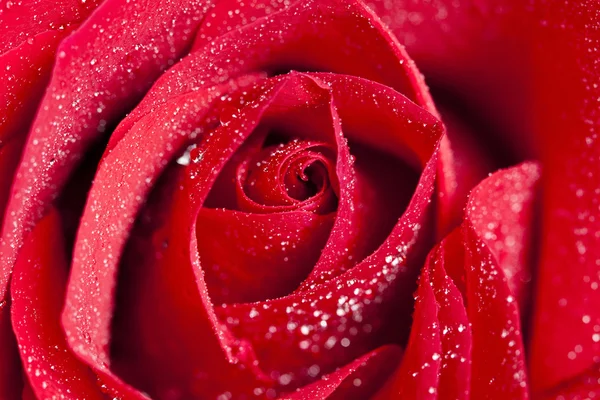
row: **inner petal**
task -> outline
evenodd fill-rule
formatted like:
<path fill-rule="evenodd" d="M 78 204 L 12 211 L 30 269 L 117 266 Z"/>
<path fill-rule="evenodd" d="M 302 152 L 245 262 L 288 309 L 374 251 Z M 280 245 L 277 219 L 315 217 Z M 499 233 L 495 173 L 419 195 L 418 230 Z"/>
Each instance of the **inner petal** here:
<path fill-rule="evenodd" d="M 238 165 L 236 176 L 238 206 L 242 209 L 250 202 L 267 207 L 296 207 L 313 211 L 319 213 L 327 213 L 335 209 L 337 199 L 331 187 L 331 177 L 335 175 L 333 157 L 335 152 L 327 144 L 295 139 L 294 140 L 266 146 L 252 156 L 247 158 Z"/>

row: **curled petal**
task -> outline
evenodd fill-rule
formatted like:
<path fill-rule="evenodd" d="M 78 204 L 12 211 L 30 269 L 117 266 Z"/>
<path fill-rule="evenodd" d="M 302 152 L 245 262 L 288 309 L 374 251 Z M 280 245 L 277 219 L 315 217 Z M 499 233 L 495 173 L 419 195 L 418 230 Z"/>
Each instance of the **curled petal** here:
<path fill-rule="evenodd" d="M 400 94 L 379 84 L 362 79 L 331 74 L 314 74 L 315 78 L 332 91 L 332 100 L 341 123 L 336 134 L 338 149 L 337 174 L 347 195 L 342 194 L 339 200 L 337 218 L 329 240 L 319 261 L 308 278 L 299 289 L 304 290 L 338 275 L 372 252 L 378 247 L 368 246 L 371 239 L 381 237 L 381 233 L 376 230 L 377 213 L 390 219 L 390 214 L 380 213 L 385 207 L 370 209 L 374 205 L 368 204 L 369 182 L 376 182 L 373 178 L 361 179 L 368 173 L 368 169 L 361 168 L 358 160 L 354 163 L 355 167 L 348 163 L 350 150 L 339 134 L 343 131 L 345 137 L 362 145 L 371 146 L 378 150 L 385 146 L 386 152 L 416 168 L 423 168 L 428 162 L 435 150 L 442 128 L 437 119 L 422 108 L 408 101 Z M 400 222 L 392 221 L 397 226 L 402 226 L 415 216 L 410 216 L 411 205 L 408 205 Z M 398 200 L 398 193 L 402 194 L 402 188 L 394 188 L 392 196 Z M 411 172 L 405 172 L 404 180 L 412 181 Z M 374 246 L 379 246 L 381 242 L 377 242 Z M 392 179 L 388 184 L 395 184 Z M 373 162 L 371 168 L 377 163 Z"/>
<path fill-rule="evenodd" d="M 288 294 L 297 288 L 298 284 L 306 278 L 316 261 L 329 235 L 333 221 L 333 215 L 318 215 L 311 212 L 300 211 L 269 214 L 244 213 L 228 210 L 202 208 L 198 216 L 196 233 L 198 244 L 198 250 L 211 298 L 215 304 L 249 302 L 279 297 Z"/>
<path fill-rule="evenodd" d="M 200 20 L 205 1 L 150 4 L 123 0 L 108 0 L 73 34 L 61 42 L 52 75 L 31 130 L 21 163 L 17 172 L 12 195 L 7 210 L 0 248 L 2 271 L 0 278 L 0 298 L 4 298 L 13 263 L 27 233 L 44 214 L 87 149 L 120 119 L 139 99 L 161 73 L 184 53 L 193 36 L 193 32 Z M 136 41 L 121 33 L 124 25 L 136 27 Z"/>
<path fill-rule="evenodd" d="M 537 246 L 535 225 L 537 221 L 535 212 L 539 193 L 538 183 L 540 179 L 540 166 L 535 163 L 524 163 L 519 166 L 498 172 L 480 183 L 472 192 L 466 211 L 466 217 L 472 228 L 486 245 L 506 278 L 510 293 L 514 296 L 522 311 L 527 311 L 529 299 L 528 295 L 530 291 L 529 284 L 532 279 L 533 272 L 531 266 L 535 262 L 537 254 Z"/>
<path fill-rule="evenodd" d="M 391 382 L 379 393 L 380 399 L 391 398 L 402 398 L 437 399 L 437 389 L 439 382 L 442 348 L 440 326 L 438 318 L 438 308 L 429 275 L 430 271 L 427 266 L 422 272 L 415 298 L 415 308 L 409 341 L 399 370 Z"/>
<path fill-rule="evenodd" d="M 0 87 L 0 131 L 0 190 L 0 227 L 3 226 L 6 205 L 10 198 L 10 190 L 13 179 L 30 126 L 49 79 L 54 62 L 55 53 L 60 41 L 72 32 L 98 5 L 99 1 L 93 0 L 84 4 L 71 0 L 58 2 L 28 1 L 3 3 L 0 15 L 0 79 L 3 83 Z M 3 261 L 0 282 L 0 341 L 3 351 L 0 357 L 0 397 L 13 398 L 21 383 L 13 336 L 10 330 L 9 299 L 7 299 L 8 279 L 14 258 L 10 263 Z M 13 249 L 2 250 L 2 255 Z"/>
<path fill-rule="evenodd" d="M 469 399 L 470 390 L 472 333 L 461 293 L 457 288 L 451 278 L 446 275 L 445 266 L 458 261 L 461 268 L 464 262 L 448 255 L 453 253 L 450 248 L 457 244 L 462 247 L 460 231 L 454 231 L 450 236 L 458 239 L 445 239 L 431 251 L 421 273 L 417 294 L 411 334 L 401 366 L 377 395 L 382 399 L 395 395 L 411 398 L 452 399 Z"/>
<path fill-rule="evenodd" d="M 269 330 L 260 322 L 266 310 L 251 310 L 251 305 L 234 306 L 216 310 L 218 318 L 215 318 L 202 273 L 202 256 L 196 252 L 198 238 L 194 234 L 197 215 L 218 173 L 257 126 L 262 118 L 272 118 L 269 110 L 277 110 L 281 117 L 287 115 L 282 110 L 290 110 L 310 104 L 317 105 L 323 102 L 330 109 L 330 87 L 317 77 L 303 74 L 292 74 L 267 81 L 252 90 L 244 101 L 248 104 L 241 110 L 233 112 L 234 118 L 222 114 L 221 119 L 224 123 L 215 133 L 207 135 L 190 154 L 190 164 L 183 180 L 174 186 L 182 188 L 176 191 L 171 216 L 163 237 L 169 241 L 159 261 L 151 268 L 145 267 L 144 274 L 135 280 L 141 288 L 141 295 L 131 295 L 131 310 L 139 328 L 126 330 L 131 338 L 141 342 L 137 359 L 146 358 L 144 371 L 126 366 L 137 383 L 152 393 L 166 393 L 170 387 L 181 387 L 184 393 L 195 393 L 201 386 L 205 392 L 208 381 L 215 394 L 235 375 L 238 383 L 234 389 L 242 392 L 248 387 L 274 388 L 278 391 L 289 390 L 309 376 L 295 376 L 284 386 L 274 373 L 286 371 L 287 365 L 275 366 L 269 356 L 263 354 Z M 425 214 L 433 188 L 434 177 L 433 172 L 434 161 L 426 163 L 426 168 L 417 199 L 412 206 L 413 217 L 418 219 Z M 295 354 L 283 359 L 294 364 L 290 372 L 294 373 L 299 365 L 311 366 L 311 356 L 296 343 L 289 350 Z M 345 352 L 344 359 L 348 361 L 376 347 L 369 341 L 363 345 L 355 338 L 357 344 L 351 352 Z M 367 283 L 378 268 L 366 263 L 356 274 L 354 281 Z M 414 228 L 402 225 L 397 231 L 409 230 L 411 235 L 397 234 L 394 241 L 387 244 L 395 248 L 415 235 Z M 254 321 L 260 330 L 259 336 L 237 332 L 240 328 L 252 330 L 253 324 L 245 321 L 238 326 L 236 321 L 242 321 L 241 315 Z M 328 358 L 327 363 L 319 360 L 320 372 L 308 380 L 313 380 L 323 373 L 330 372 L 333 359 L 338 366 L 340 359 Z M 388 286 L 377 286 L 377 282 L 387 281 L 385 275 L 380 275 L 376 280 L 368 284 L 372 286 L 370 297 L 377 297 L 378 290 Z M 335 312 L 337 299 L 324 300 L 325 304 L 316 308 Z M 166 331 L 172 344 L 166 352 L 152 343 L 163 343 Z M 330 337 L 342 344 L 336 347 L 336 352 L 343 351 L 346 341 L 331 334 L 326 337 L 324 332 L 323 341 Z M 147 318 L 135 310 L 157 308 L 153 318 Z M 282 314 L 267 319 L 275 328 L 283 326 L 278 317 L 289 317 Z M 404 251 L 404 258 L 417 257 L 408 246 Z M 399 279 L 393 285 L 411 285 L 411 279 Z M 386 262 L 384 254 L 372 262 L 378 266 Z M 373 321 L 377 325 L 383 322 L 372 309 Z M 347 286 L 348 295 L 357 290 L 369 289 Z M 310 295 L 318 300 L 325 292 L 320 291 Z M 165 370 L 165 365 L 178 365 L 177 370 Z M 322 289 L 326 291 L 339 284 L 339 280 Z M 257 100 L 252 100 L 255 93 L 266 93 Z M 437 126 L 433 118 L 428 128 L 435 130 Z M 436 149 L 432 133 L 430 153 Z M 395 270 L 403 269 L 399 260 L 394 265 Z M 148 379 L 148 376 L 161 376 L 161 381 Z M 276 313 L 285 312 L 285 308 L 273 308 Z M 156 298 L 161 298 L 160 307 L 154 306 Z M 413 107 L 412 103 L 404 103 L 402 108 Z M 338 321 L 333 321 L 330 330 L 337 326 Z M 345 78 L 349 84 L 356 78 Z M 298 294 L 297 298 L 305 298 L 306 294 Z M 425 216 L 420 222 L 427 225 Z M 369 332 L 355 332 L 361 336 Z M 268 302 L 275 306 L 278 300 Z M 293 297 L 283 301 L 296 301 Z M 388 304 L 393 307 L 394 302 L 390 300 Z M 211 359 L 210 367 L 205 363 Z M 122 141 L 129 140 L 129 134 Z M 396 118 L 402 118 L 399 112 Z"/>
<path fill-rule="evenodd" d="M 360 2 L 351 2 L 348 6 L 332 0 L 320 1 L 310 0 L 297 2 L 271 16 L 256 21 L 231 32 L 196 50 L 164 74 L 135 110 L 127 116 L 111 137 L 109 149 L 130 129 L 134 122 L 170 100 L 187 92 L 209 87 L 240 76 L 259 73 L 273 75 L 291 70 L 310 71 L 322 71 L 359 76 L 389 86 L 402 93 L 410 100 L 424 107 L 435 115 L 433 103 L 421 76 L 403 48 L 373 13 Z M 244 62 L 230 62 L 237 59 Z M 354 62 L 360 57 L 362 62 Z M 339 46 L 346 42 L 348 46 Z"/>
<path fill-rule="evenodd" d="M 467 206 L 466 217 L 463 227 L 465 254 L 466 302 L 473 332 L 473 367 L 471 392 L 472 398 L 502 399 L 506 398 L 529 399 L 526 371 L 525 355 L 517 294 L 520 284 L 514 283 L 521 277 L 528 260 L 521 253 L 528 250 L 513 244 L 509 235 L 514 235 L 526 241 L 531 233 L 523 223 L 529 222 L 535 195 L 535 187 L 540 175 L 539 165 L 533 163 L 524 163 L 519 166 L 497 172 L 474 189 Z"/>

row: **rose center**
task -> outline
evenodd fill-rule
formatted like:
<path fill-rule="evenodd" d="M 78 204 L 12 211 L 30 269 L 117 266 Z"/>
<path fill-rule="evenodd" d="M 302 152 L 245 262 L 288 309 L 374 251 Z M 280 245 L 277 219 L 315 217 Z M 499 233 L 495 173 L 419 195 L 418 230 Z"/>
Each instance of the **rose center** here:
<path fill-rule="evenodd" d="M 337 199 L 331 183 L 335 176 L 333 156 L 334 152 L 329 145 L 323 143 L 300 140 L 291 141 L 268 146 L 238 165 L 238 185 L 249 199 L 263 206 L 272 207 L 307 206 L 317 204 L 316 208 L 310 207 L 314 212 L 325 213 L 335 210 Z"/>
<path fill-rule="evenodd" d="M 286 173 L 284 182 L 286 192 L 293 198 L 302 201 L 314 196 L 325 187 L 329 185 L 328 173 L 326 167 L 319 161 L 308 160 L 307 162 L 298 164 L 296 170 L 290 169 Z"/>

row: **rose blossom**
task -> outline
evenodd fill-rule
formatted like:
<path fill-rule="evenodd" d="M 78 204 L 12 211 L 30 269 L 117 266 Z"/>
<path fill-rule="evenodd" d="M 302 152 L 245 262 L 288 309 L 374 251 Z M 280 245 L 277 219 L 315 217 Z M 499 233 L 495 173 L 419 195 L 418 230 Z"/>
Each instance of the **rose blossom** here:
<path fill-rule="evenodd" d="M 0 117 L 0 210 L 4 210 L 0 255 L 2 299 L 0 309 L 0 398 L 241 399 L 247 398 L 326 399 L 578 399 L 600 397 L 599 205 L 598 86 L 598 6 L 593 3 L 490 1 L 485 2 L 323 1 L 276 2 L 200 1 L 153 2 L 105 1 L 6 2 L 0 10 L 2 109 Z"/>

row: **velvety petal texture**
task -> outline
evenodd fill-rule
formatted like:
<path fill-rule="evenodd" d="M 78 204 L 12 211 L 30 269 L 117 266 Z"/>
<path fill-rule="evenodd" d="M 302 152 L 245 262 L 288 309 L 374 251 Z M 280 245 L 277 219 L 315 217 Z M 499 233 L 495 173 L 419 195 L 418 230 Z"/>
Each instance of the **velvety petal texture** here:
<path fill-rule="evenodd" d="M 36 227 L 23 248 L 16 265 L 11 284 L 12 302 L 11 312 L 14 329 L 24 369 L 32 390 L 38 398 L 52 397 L 57 398 L 68 398 L 72 396 L 80 398 L 99 399 L 104 398 L 96 382 L 95 375 L 85 366 L 78 361 L 67 347 L 63 333 L 58 321 L 63 301 L 67 270 L 58 215 L 52 210 Z"/>
<path fill-rule="evenodd" d="M 538 138 L 545 138 L 541 143 L 546 179 L 543 208 L 541 220 L 544 234 L 541 239 L 540 268 L 538 276 L 536 295 L 536 308 L 531 346 L 532 383 L 536 392 L 551 388 L 561 383 L 570 381 L 592 369 L 597 369 L 600 362 L 600 341 L 597 335 L 600 328 L 600 297 L 599 286 L 600 242 L 598 212 L 600 204 L 599 173 L 600 147 L 598 143 L 598 129 L 600 122 L 597 106 L 600 90 L 597 83 L 599 72 L 595 49 L 600 41 L 600 34 L 597 29 L 598 5 L 587 2 L 570 5 L 565 2 L 549 3 L 539 2 L 539 19 L 544 22 L 537 36 L 540 45 L 535 54 L 537 100 L 536 107 Z M 554 89 L 560 96 L 549 94 L 548 82 L 552 82 L 557 75 L 562 76 Z M 561 62 L 550 63 L 549 51 L 561 55 Z M 570 132 L 568 140 L 560 140 L 566 132 Z"/>
<path fill-rule="evenodd" d="M 0 399 L 246 400 L 251 399 L 329 400 L 342 399 L 576 400 L 600 397 L 600 242 L 600 155 L 597 137 L 600 70 L 598 66 L 600 7 L 592 1 L 442 0 L 180 0 L 165 2 L 150 0 L 25 0 L 0 3 Z"/>

